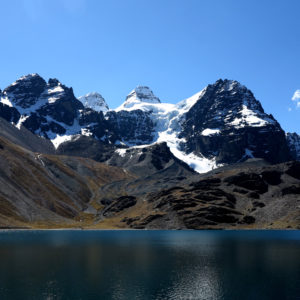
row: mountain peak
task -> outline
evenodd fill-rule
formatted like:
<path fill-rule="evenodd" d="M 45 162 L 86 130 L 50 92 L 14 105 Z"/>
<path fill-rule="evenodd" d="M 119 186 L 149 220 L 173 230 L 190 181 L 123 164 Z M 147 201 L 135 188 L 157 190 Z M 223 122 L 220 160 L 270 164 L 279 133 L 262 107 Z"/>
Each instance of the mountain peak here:
<path fill-rule="evenodd" d="M 33 78 L 38 78 L 36 77 L 43 78 L 37 73 L 32 73 L 30 74 L 24 75 L 20 77 L 17 81 L 25 80 L 29 80 Z"/>
<path fill-rule="evenodd" d="M 212 86 L 214 86 L 221 90 L 223 92 L 229 92 L 235 90 L 247 90 L 247 88 L 239 82 L 235 80 L 225 79 L 220 79 L 216 81 Z"/>
<path fill-rule="evenodd" d="M 135 102 L 137 101 L 151 103 L 160 103 L 160 99 L 154 95 L 153 91 L 148 87 L 146 86 L 138 86 L 133 90 L 132 90 L 126 98 L 126 101 L 124 101 L 128 103 L 131 102 Z"/>
<path fill-rule="evenodd" d="M 90 108 L 96 111 L 101 112 L 99 111 L 106 112 L 110 109 L 109 108 L 104 98 L 99 93 L 95 92 L 92 92 L 78 98 L 83 104 L 85 107 Z"/>
<path fill-rule="evenodd" d="M 23 108 L 27 108 L 34 104 L 37 100 L 37 99 L 46 87 L 46 81 L 40 76 L 36 73 L 32 73 L 34 74 L 29 74 L 21 77 L 6 88 L 4 89 L 3 93 L 3 97 L 11 100 L 13 104 L 19 106 Z"/>
<path fill-rule="evenodd" d="M 38 74 L 36 73 L 31 73 L 33 74 L 29 74 L 21 76 L 21 77 L 11 84 L 8 88 L 11 87 L 13 87 L 17 85 L 29 85 L 33 83 L 33 84 L 37 82 L 43 82 L 43 84 L 46 84 L 45 80 Z"/>

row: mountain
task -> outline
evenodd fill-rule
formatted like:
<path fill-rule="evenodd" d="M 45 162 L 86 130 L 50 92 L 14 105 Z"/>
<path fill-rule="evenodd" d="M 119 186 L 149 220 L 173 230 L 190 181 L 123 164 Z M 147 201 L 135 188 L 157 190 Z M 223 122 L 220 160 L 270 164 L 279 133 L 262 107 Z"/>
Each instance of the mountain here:
<path fill-rule="evenodd" d="M 182 124 L 183 129 L 179 136 L 187 141 L 184 145 L 187 153 L 191 152 L 215 159 L 217 164 L 225 164 L 237 162 L 253 157 L 262 158 L 274 163 L 286 161 L 290 159 L 289 150 L 285 138 L 285 134 L 278 123 L 273 116 L 265 113 L 259 101 L 256 100 L 252 92 L 236 81 L 226 80 L 218 80 L 215 84 L 207 86 L 195 104 L 187 113 L 185 119 Z"/>
<path fill-rule="evenodd" d="M 67 151 L 68 155 L 88 155 L 92 158 L 110 162 L 112 156 L 120 155 L 119 148 L 130 148 L 138 146 L 147 147 L 156 143 L 165 143 L 175 157 L 184 162 L 198 172 L 202 173 L 223 165 L 244 161 L 250 158 L 262 158 L 272 163 L 280 163 L 291 159 L 290 149 L 283 130 L 273 116 L 265 113 L 259 101 L 256 100 L 252 92 L 236 81 L 230 80 L 219 80 L 213 84 L 209 85 L 197 94 L 176 104 L 162 103 L 149 87 L 139 86 L 129 93 L 123 104 L 114 110 L 108 110 L 107 104 L 99 94 L 91 93 L 76 100 L 72 89 L 65 86 L 56 79 L 51 79 L 47 82 L 37 74 L 30 74 L 21 78 L 2 91 L 0 103 L 0 116 L 19 127 L 22 125 L 35 134 L 51 140 L 57 150 L 57 154 Z M 86 141 L 94 138 L 92 150 L 83 149 Z"/>
<path fill-rule="evenodd" d="M 287 141 L 290 151 L 291 154 L 293 159 L 296 160 L 300 160 L 300 136 L 296 133 L 287 133 L 286 136 Z"/>
<path fill-rule="evenodd" d="M 93 109 L 93 110 L 98 112 L 103 111 L 101 112 L 106 112 L 110 109 L 105 101 L 105 100 L 100 94 L 96 92 L 92 92 L 78 98 L 78 100 L 80 100 L 86 108 L 88 108 Z"/>
<path fill-rule="evenodd" d="M 16 108 L 19 115 L 12 120 L 17 127 L 24 126 L 32 132 L 48 139 L 54 140 L 54 145 L 56 145 L 55 138 L 62 135 L 67 135 L 78 131 L 78 115 L 79 111 L 84 109 L 83 104 L 75 98 L 72 88 L 68 88 L 60 83 L 57 79 L 49 79 L 48 83 L 36 73 L 21 77 L 21 78 L 2 91 L 1 102 L 4 106 L 0 112 L 0 116 L 7 119 L 8 114 L 3 110 L 11 110 L 12 116 Z"/>
<path fill-rule="evenodd" d="M 91 94 L 77 100 L 72 89 L 53 79 L 46 81 L 37 74 L 30 74 L 21 78 L 0 92 L 0 228 L 18 227 L 27 228 L 141 228 L 145 229 L 260 228 L 300 228 L 299 212 L 300 176 L 300 163 L 289 159 L 299 159 L 299 136 L 295 134 L 285 134 L 273 116 L 265 113 L 260 103 L 249 89 L 234 80 L 218 80 L 191 97 L 183 100 L 176 104 L 162 103 L 149 87 L 138 87 L 129 94 L 122 105 L 114 110 L 109 110 L 100 94 Z"/>

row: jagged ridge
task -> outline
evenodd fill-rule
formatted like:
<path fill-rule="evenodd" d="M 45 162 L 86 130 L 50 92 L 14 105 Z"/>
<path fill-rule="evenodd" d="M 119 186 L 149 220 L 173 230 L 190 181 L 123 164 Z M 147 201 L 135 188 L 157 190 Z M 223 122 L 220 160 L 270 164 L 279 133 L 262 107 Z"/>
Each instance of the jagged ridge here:
<path fill-rule="evenodd" d="M 109 110 L 103 98 L 98 94 L 91 94 L 81 99 L 85 104 L 75 98 L 72 88 L 68 88 L 55 79 L 49 79 L 48 83 L 37 74 L 32 74 L 21 78 L 5 89 L 1 96 L 0 115 L 10 122 L 14 123 L 17 127 L 24 126 L 34 133 L 51 140 L 58 150 L 61 143 L 78 143 L 78 136 L 87 136 L 97 140 L 100 144 L 113 145 L 113 148 L 142 145 L 146 146 L 155 143 L 166 142 L 172 153 L 178 158 L 184 161 L 199 172 L 206 172 L 221 165 L 245 160 L 250 157 L 256 157 L 263 158 L 273 163 L 286 161 L 291 158 L 284 132 L 273 116 L 265 113 L 260 103 L 255 98 L 251 91 L 236 81 L 228 80 L 219 80 L 195 95 L 175 105 L 161 102 L 148 87 L 139 86 L 128 95 L 122 105 L 115 110 Z"/>

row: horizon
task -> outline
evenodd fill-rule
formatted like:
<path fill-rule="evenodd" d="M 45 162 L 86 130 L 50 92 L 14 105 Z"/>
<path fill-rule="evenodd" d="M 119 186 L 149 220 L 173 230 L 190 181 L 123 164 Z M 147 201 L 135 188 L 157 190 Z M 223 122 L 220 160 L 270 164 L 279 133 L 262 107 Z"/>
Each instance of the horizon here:
<path fill-rule="evenodd" d="M 300 63 L 299 59 L 300 43 L 296 38 L 300 33 L 300 21 L 297 14 L 300 8 L 300 2 L 292 0 L 286 2 L 271 1 L 244 3 L 235 0 L 219 1 L 191 1 L 184 3 L 180 1 L 154 1 L 150 2 L 133 0 L 123 1 L 117 0 L 109 2 L 79 0 L 75 1 L 67 0 L 44 1 L 34 0 L 15 0 L 0 2 L 0 8 L 4 13 L 0 21 L 2 38 L 4 45 L 1 50 L 0 86 L 2 90 L 23 75 L 36 72 L 45 79 L 56 78 L 68 87 L 73 87 L 76 98 L 91 92 L 97 92 L 102 95 L 111 108 L 116 108 L 124 102 L 127 95 L 138 85 L 147 85 L 162 102 L 176 103 L 193 95 L 220 78 L 238 81 L 252 91 L 256 99 L 260 101 L 266 112 L 273 115 L 287 132 L 300 132 L 299 116 L 300 112 Z"/>

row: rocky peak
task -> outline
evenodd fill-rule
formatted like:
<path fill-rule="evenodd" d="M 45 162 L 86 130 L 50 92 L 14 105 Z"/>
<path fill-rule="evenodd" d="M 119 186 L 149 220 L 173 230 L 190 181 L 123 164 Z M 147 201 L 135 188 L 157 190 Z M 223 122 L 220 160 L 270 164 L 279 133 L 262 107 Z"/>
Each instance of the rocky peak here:
<path fill-rule="evenodd" d="M 247 88 L 237 81 L 235 80 L 223 79 L 218 79 L 214 84 L 208 85 L 210 86 L 214 86 L 216 87 L 222 91 L 230 91 L 236 89 L 240 89 L 247 90 Z"/>
<path fill-rule="evenodd" d="M 100 94 L 96 92 L 92 92 L 78 98 L 83 104 L 86 108 L 90 108 L 96 111 L 101 112 L 99 111 L 106 112 L 110 109 L 109 108 L 105 100 Z"/>
<path fill-rule="evenodd" d="M 187 141 L 185 151 L 198 153 L 207 157 L 215 157 L 217 163 L 231 163 L 253 157 L 263 158 L 272 162 L 279 162 L 289 160 L 289 153 L 285 139 L 285 135 L 277 121 L 272 116 L 265 113 L 259 101 L 255 99 L 253 93 L 237 81 L 229 80 L 217 80 L 214 84 L 208 85 L 200 95 L 198 100 L 187 113 L 184 121 L 182 125 L 183 131 L 179 136 Z"/>
<path fill-rule="evenodd" d="M 61 85 L 61 84 L 58 79 L 54 78 L 50 78 L 48 81 L 48 86 L 50 87 L 54 87 L 60 85 Z"/>
<path fill-rule="evenodd" d="M 46 87 L 46 83 L 44 79 L 35 73 L 23 76 L 6 88 L 4 89 L 2 97 L 4 98 L 8 98 L 13 104 L 22 108 L 27 108 L 35 104 L 39 97 Z"/>
<path fill-rule="evenodd" d="M 197 102 L 187 114 L 187 119 L 193 119 L 194 125 L 199 125 L 199 129 L 204 130 L 208 128 L 219 128 L 230 127 L 241 128 L 250 126 L 257 127 L 261 127 L 269 124 L 273 124 L 276 122 L 272 116 L 265 113 L 259 101 L 256 100 L 252 92 L 238 82 L 233 80 L 221 79 L 212 84 L 208 85 Z"/>

